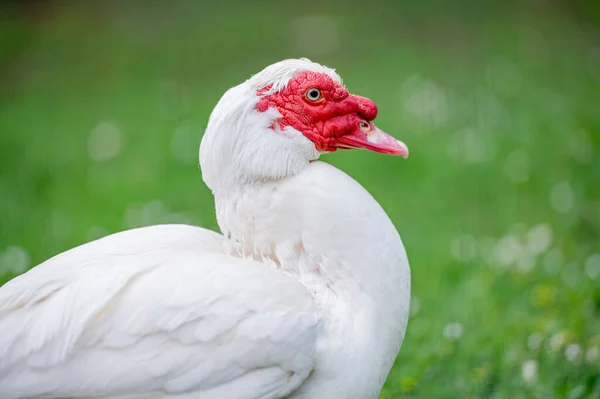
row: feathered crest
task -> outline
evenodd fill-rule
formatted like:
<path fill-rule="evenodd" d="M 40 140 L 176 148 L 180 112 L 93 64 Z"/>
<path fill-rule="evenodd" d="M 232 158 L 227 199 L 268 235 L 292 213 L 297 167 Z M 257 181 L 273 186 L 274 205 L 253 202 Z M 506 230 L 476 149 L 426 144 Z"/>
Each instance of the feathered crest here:
<path fill-rule="evenodd" d="M 343 84 L 342 80 L 335 70 L 311 61 L 306 58 L 299 59 L 288 59 L 278 62 L 267 67 L 247 80 L 246 84 L 250 86 L 253 90 L 257 91 L 271 85 L 271 87 L 262 94 L 268 95 L 278 92 L 284 88 L 288 83 L 297 73 L 305 71 L 312 71 L 321 73 L 325 73 L 338 83 Z"/>

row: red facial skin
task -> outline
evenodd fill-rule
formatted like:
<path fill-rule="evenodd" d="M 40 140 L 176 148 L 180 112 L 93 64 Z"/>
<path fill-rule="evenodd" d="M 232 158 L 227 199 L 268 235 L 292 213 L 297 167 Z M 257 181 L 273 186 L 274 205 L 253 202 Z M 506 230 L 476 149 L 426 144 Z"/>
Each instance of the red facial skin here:
<path fill-rule="evenodd" d="M 355 134 L 357 130 L 367 132 L 375 127 L 370 123 L 377 115 L 377 107 L 374 102 L 366 98 L 350 94 L 344 86 L 336 82 L 326 74 L 309 71 L 305 71 L 296 75 L 282 91 L 262 97 L 256 106 L 258 111 L 263 112 L 272 107 L 276 107 L 283 117 L 275 122 L 282 128 L 290 126 L 302 133 L 313 142 L 319 151 L 332 152 L 341 147 L 338 138 L 346 135 Z M 322 97 L 317 101 L 312 101 L 306 97 L 306 91 L 312 88 L 316 88 L 320 90 Z M 258 91 L 259 95 L 267 91 L 270 87 Z"/>

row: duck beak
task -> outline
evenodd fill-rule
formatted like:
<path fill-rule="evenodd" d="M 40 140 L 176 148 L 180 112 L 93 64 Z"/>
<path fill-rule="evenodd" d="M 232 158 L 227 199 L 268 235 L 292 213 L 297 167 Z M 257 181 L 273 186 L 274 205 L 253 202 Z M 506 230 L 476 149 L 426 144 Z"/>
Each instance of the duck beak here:
<path fill-rule="evenodd" d="M 406 159 L 409 155 L 409 151 L 407 145 L 381 130 L 371 123 L 363 121 L 361 124 L 358 124 L 354 131 L 350 133 L 336 138 L 335 148 L 344 149 L 357 149 L 359 148 L 383 154 L 401 156 Z"/>

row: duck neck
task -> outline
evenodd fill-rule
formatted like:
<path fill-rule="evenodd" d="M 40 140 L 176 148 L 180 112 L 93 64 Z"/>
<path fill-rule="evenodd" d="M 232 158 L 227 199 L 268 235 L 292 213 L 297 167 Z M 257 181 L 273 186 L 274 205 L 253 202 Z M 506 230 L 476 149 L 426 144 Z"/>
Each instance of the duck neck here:
<path fill-rule="evenodd" d="M 223 195 L 215 192 L 218 222 L 224 235 L 230 238 L 229 252 L 237 256 L 254 259 L 295 277 L 306 287 L 321 308 L 324 332 L 321 336 L 322 357 L 318 364 L 329 372 L 315 373 L 312 384 L 319 384 L 319 377 L 325 378 L 317 389 L 326 389 L 337 397 L 376 398 L 399 349 L 406 326 L 410 294 L 410 274 L 404 248 L 396 229 L 378 203 L 355 181 L 339 170 L 320 162 L 312 162 L 301 174 L 275 181 L 241 185 Z M 362 389 L 339 395 L 349 377 L 355 379 Z M 335 378 L 343 375 L 339 383 Z"/>

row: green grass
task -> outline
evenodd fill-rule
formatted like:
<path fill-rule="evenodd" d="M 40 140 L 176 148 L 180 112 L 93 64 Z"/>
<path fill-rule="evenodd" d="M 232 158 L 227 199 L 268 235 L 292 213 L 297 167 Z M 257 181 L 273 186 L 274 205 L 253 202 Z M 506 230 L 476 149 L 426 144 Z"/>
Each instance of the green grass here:
<path fill-rule="evenodd" d="M 0 282 L 53 255 L 102 235 L 145 224 L 183 221 L 216 229 L 213 201 L 197 167 L 197 148 L 210 111 L 224 91 L 268 64 L 287 57 L 307 56 L 337 69 L 351 91 L 372 98 L 379 106 L 378 125 L 407 143 L 412 153 L 408 161 L 362 152 L 340 152 L 324 158 L 360 181 L 385 208 L 403 237 L 412 265 L 414 303 L 405 343 L 380 398 L 591 398 L 600 396 L 600 261 L 600 204 L 600 34 L 598 8 L 578 1 L 569 6 L 549 1 L 511 3 L 441 2 L 244 2 L 232 1 L 54 3 L 22 10 L 3 8 L 0 17 Z M 535 367 L 535 379 L 523 379 Z"/>

